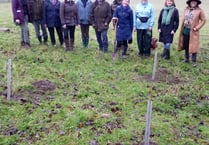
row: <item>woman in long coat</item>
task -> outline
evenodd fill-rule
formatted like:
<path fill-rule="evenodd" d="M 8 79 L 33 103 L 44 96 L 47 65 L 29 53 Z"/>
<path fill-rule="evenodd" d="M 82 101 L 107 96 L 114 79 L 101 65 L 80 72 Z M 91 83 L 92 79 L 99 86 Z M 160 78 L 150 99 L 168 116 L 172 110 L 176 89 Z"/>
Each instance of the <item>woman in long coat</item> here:
<path fill-rule="evenodd" d="M 118 57 L 119 48 L 123 46 L 123 50 L 122 57 L 124 59 L 126 58 L 126 54 L 128 46 L 128 42 L 131 42 L 128 40 L 132 40 L 133 24 L 133 12 L 129 5 L 130 1 L 128 0 L 123 0 L 121 5 L 117 7 L 113 15 L 113 21 L 117 21 L 116 26 L 116 35 L 117 45 L 115 51 L 113 55 L 113 59 L 117 59 Z"/>
<path fill-rule="evenodd" d="M 187 0 L 187 5 L 188 5 L 184 11 L 183 16 L 183 22 L 181 26 L 180 36 L 179 39 L 178 50 L 185 50 L 185 62 L 189 62 L 189 54 L 192 54 L 192 60 L 193 66 L 196 66 L 196 62 L 197 54 L 199 50 L 199 32 L 200 30 L 204 25 L 206 21 L 205 15 L 204 12 L 199 6 L 201 3 L 201 1 L 199 0 Z"/>
<path fill-rule="evenodd" d="M 174 35 L 178 28 L 179 24 L 179 15 L 178 10 L 175 6 L 175 4 L 174 0 L 166 0 L 165 3 L 165 7 L 161 10 L 160 15 L 158 20 L 158 24 L 159 40 L 161 42 L 164 44 L 164 49 L 162 54 L 161 55 L 162 58 L 166 59 L 170 59 L 170 46 L 173 41 L 173 39 Z"/>

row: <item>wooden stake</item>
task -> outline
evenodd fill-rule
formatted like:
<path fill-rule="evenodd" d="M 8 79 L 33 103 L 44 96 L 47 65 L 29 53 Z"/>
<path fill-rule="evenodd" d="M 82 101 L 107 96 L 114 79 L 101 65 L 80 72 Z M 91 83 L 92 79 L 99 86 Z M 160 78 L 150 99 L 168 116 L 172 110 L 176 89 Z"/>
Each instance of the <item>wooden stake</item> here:
<path fill-rule="evenodd" d="M 153 69 L 152 77 L 151 80 L 154 81 L 155 79 L 156 74 L 157 60 L 157 47 L 155 50 L 154 60 Z"/>
<path fill-rule="evenodd" d="M 12 92 L 11 94 L 12 90 L 11 92 L 12 88 L 11 90 L 12 75 L 12 70 L 11 72 L 12 64 L 12 60 L 10 59 L 9 58 L 8 63 L 7 70 L 8 68 L 7 76 L 7 80 L 8 78 L 7 83 L 7 100 L 10 100 L 11 96 Z"/>
<path fill-rule="evenodd" d="M 147 108 L 146 121 L 146 127 L 144 139 L 145 141 L 145 145 L 149 145 L 150 139 L 150 133 L 151 121 L 152 107 L 152 101 L 149 100 L 147 104 Z"/>

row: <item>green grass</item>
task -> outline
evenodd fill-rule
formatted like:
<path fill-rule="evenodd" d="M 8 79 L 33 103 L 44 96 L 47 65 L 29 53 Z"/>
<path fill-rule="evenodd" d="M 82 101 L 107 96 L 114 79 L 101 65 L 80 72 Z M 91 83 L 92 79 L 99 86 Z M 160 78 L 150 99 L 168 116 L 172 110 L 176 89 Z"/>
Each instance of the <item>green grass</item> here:
<path fill-rule="evenodd" d="M 15 144 L 28 145 L 26 144 L 43 145 L 86 145 L 95 140 L 102 145 L 110 143 L 127 145 L 138 144 L 143 141 L 145 126 L 146 122 L 145 119 L 147 100 L 151 99 L 153 102 L 152 123 L 151 128 L 151 140 L 160 145 L 205 145 L 209 144 L 209 113 L 208 109 L 209 103 L 209 60 L 208 62 L 209 50 L 206 36 L 201 38 L 201 45 L 204 53 L 198 54 L 198 66 L 193 68 L 191 64 L 186 64 L 182 63 L 183 57 L 183 52 L 177 52 L 176 47 L 178 34 L 176 34 L 175 40 L 171 52 L 171 60 L 166 61 L 161 59 L 158 60 L 157 81 L 150 81 L 152 73 L 153 54 L 151 58 L 139 58 L 137 55 L 137 46 L 134 32 L 133 36 L 134 41 L 128 50 L 129 57 L 125 60 L 120 59 L 114 63 L 111 58 L 111 54 L 113 51 L 113 31 L 111 27 L 109 30 L 109 53 L 105 54 L 98 52 L 93 29 L 91 28 L 91 35 L 90 48 L 84 50 L 81 45 L 80 30 L 76 28 L 76 47 L 74 51 L 66 53 L 63 48 L 57 48 L 42 46 L 38 46 L 33 27 L 30 25 L 32 50 L 19 49 L 19 28 L 12 23 L 12 18 L 9 4 L 0 4 L 0 26 L 12 28 L 10 33 L 0 33 L 0 74 L 1 78 L 0 83 L 0 119 L 0 144 L 4 145 Z M 6 93 L 7 71 L 6 66 L 8 58 L 12 58 L 12 90 L 16 100 L 6 101 L 4 95 Z M 56 89 L 52 91 L 41 91 L 36 88 L 33 83 L 41 80 L 48 80 L 56 85 Z M 207 24 L 200 33 L 205 34 L 209 31 Z M 153 34 L 157 36 L 156 25 Z M 159 45 L 159 52 L 162 52 L 162 45 Z"/>

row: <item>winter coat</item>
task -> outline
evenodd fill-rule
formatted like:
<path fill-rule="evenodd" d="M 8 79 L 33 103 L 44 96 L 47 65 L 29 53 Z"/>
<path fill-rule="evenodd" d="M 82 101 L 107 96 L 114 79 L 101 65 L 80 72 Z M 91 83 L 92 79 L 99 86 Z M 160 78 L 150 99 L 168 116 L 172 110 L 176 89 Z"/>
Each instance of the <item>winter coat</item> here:
<path fill-rule="evenodd" d="M 199 31 L 204 25 L 206 21 L 205 15 L 203 10 L 200 8 L 198 7 L 194 9 L 192 13 L 193 16 L 191 20 L 190 19 L 191 29 L 190 33 L 189 48 L 189 53 L 197 53 L 199 50 Z M 180 30 L 180 34 L 179 38 L 178 49 L 179 51 L 184 49 L 183 46 L 183 30 L 184 26 L 185 16 L 189 13 L 190 9 L 188 6 L 184 11 L 183 15 L 183 19 Z M 192 30 L 195 28 L 198 30 L 196 31 Z"/>
<path fill-rule="evenodd" d="M 88 0 L 85 7 L 84 6 L 82 1 L 80 0 L 78 0 L 76 4 L 78 8 L 80 20 L 80 24 L 90 24 L 91 23 L 90 20 L 90 15 L 92 4 L 91 0 Z"/>
<path fill-rule="evenodd" d="M 130 40 L 132 39 L 133 23 L 133 12 L 131 8 L 129 6 L 125 7 L 122 5 L 121 5 L 117 7 L 114 13 L 113 17 L 117 17 L 118 19 L 116 31 L 117 32 L 116 35 L 116 39 L 119 41 L 126 40 Z"/>
<path fill-rule="evenodd" d="M 143 5 L 140 1 L 140 3 L 136 5 L 134 13 L 134 27 L 137 29 L 149 29 L 151 26 L 151 29 L 154 25 L 155 18 L 155 14 L 154 10 L 153 5 L 148 2 L 144 4 Z M 148 18 L 147 22 L 141 22 L 143 21 L 139 19 L 142 18 L 146 18 L 144 17 Z"/>
<path fill-rule="evenodd" d="M 43 0 L 34 0 L 33 10 L 34 12 L 34 20 L 42 20 L 43 18 Z"/>
<path fill-rule="evenodd" d="M 179 24 L 179 14 L 177 9 L 175 7 L 173 13 L 171 17 L 170 24 L 168 25 L 162 24 L 162 20 L 163 12 L 164 10 L 162 9 L 160 13 L 160 15 L 158 21 L 158 30 L 161 29 L 161 32 L 159 34 L 159 41 L 165 43 L 172 43 L 173 41 L 174 34 L 171 34 L 171 30 L 172 31 L 176 32 L 178 28 Z"/>
<path fill-rule="evenodd" d="M 62 25 L 66 24 L 68 26 L 74 26 L 79 24 L 80 23 L 79 21 L 79 17 L 77 5 L 73 2 L 63 2 L 62 4 L 61 2 L 60 13 L 60 17 Z"/>
<path fill-rule="evenodd" d="M 60 3 L 61 5 L 60 1 L 57 1 L 57 3 L 55 5 L 50 2 L 50 0 L 46 0 L 44 1 L 43 12 L 43 23 L 47 25 L 47 27 L 61 27 L 60 14 L 59 16 L 60 11 L 59 13 L 60 9 Z"/>
<path fill-rule="evenodd" d="M 13 19 L 14 23 L 18 18 L 20 20 L 20 24 L 22 24 L 26 21 L 24 20 L 25 18 L 24 10 L 23 8 L 22 1 L 20 0 L 12 0 L 12 5 Z M 33 4 L 33 0 L 26 0 L 27 4 L 28 18 L 28 22 L 32 22 L 33 20 L 33 12 L 34 14 L 33 9 L 32 7 L 34 3 Z"/>
<path fill-rule="evenodd" d="M 95 1 L 92 5 L 91 13 L 90 15 L 91 23 L 95 30 L 100 31 L 108 30 L 110 21 L 111 21 L 112 17 L 111 11 L 111 7 L 109 3 L 104 0 L 102 3 L 103 4 L 98 4 L 98 1 Z M 104 24 L 107 23 L 107 25 Z"/>
<path fill-rule="evenodd" d="M 119 1 L 119 2 L 116 0 L 114 0 L 111 5 L 111 9 L 112 15 L 113 15 L 116 9 L 120 4 L 121 6 L 122 0 Z"/>

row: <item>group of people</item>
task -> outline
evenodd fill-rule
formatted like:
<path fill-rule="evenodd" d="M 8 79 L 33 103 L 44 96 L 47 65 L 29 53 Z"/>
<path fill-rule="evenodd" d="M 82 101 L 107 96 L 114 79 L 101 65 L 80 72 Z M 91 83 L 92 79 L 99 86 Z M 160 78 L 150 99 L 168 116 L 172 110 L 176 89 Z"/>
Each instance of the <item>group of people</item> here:
<path fill-rule="evenodd" d="M 74 49 L 75 31 L 76 26 L 80 27 L 83 47 L 87 49 L 89 42 L 89 27 L 91 26 L 94 28 L 99 48 L 97 48 L 105 53 L 108 52 L 108 31 L 110 22 L 112 21 L 114 27 L 116 44 L 114 52 L 112 56 L 114 60 L 118 59 L 120 50 L 121 48 L 123 50 L 122 54 L 122 58 L 125 59 L 127 54 L 128 44 L 132 43 L 132 35 L 133 31 L 136 32 L 137 45 L 139 50 L 138 55 L 149 57 L 151 53 L 151 48 L 152 32 L 155 21 L 155 13 L 153 5 L 147 0 L 140 0 L 138 4 L 136 5 L 134 11 L 130 6 L 130 0 L 113 0 L 112 4 L 110 4 L 104 0 L 96 0 L 93 2 L 90 0 L 77 0 L 76 2 L 73 0 L 65 0 L 61 2 L 58 0 L 12 0 L 12 5 L 14 20 L 15 23 L 21 27 L 21 46 L 28 48 L 30 48 L 30 42 L 28 24 L 29 22 L 33 23 L 38 40 L 40 44 L 44 43 L 47 44 L 48 38 L 46 27 L 50 35 L 51 42 L 54 47 L 56 47 L 56 42 L 54 28 L 56 30 L 61 47 L 65 43 L 66 51 Z M 185 62 L 189 62 L 190 54 L 193 65 L 196 66 L 197 54 L 199 50 L 199 30 L 202 28 L 206 21 L 204 11 L 199 6 L 202 2 L 199 0 L 186 0 L 187 5 L 184 11 L 182 23 L 180 27 L 180 32 L 178 50 L 185 50 Z M 174 0 L 165 0 L 164 6 L 160 13 L 158 20 L 159 41 L 163 43 L 164 47 L 161 57 L 164 59 L 170 59 L 170 47 L 173 41 L 174 35 L 178 29 L 179 25 L 179 13 L 176 7 Z M 42 35 L 40 32 L 40 27 L 42 31 Z"/>

